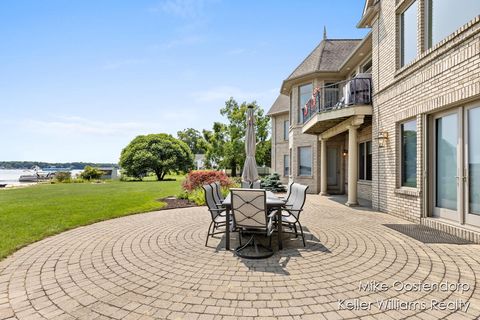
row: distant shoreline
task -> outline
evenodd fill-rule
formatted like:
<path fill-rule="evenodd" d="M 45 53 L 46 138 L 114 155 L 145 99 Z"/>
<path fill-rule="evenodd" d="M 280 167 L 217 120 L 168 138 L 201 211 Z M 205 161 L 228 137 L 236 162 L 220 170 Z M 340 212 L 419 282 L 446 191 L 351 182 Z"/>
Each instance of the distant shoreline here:
<path fill-rule="evenodd" d="M 118 169 L 119 165 L 115 163 L 104 163 L 82 162 L 69 162 L 59 163 L 35 161 L 0 161 L 0 169 L 7 170 L 27 170 L 31 169 L 36 166 L 42 168 L 42 169 L 51 167 L 60 168 L 64 168 L 67 170 L 83 170 L 85 166 L 100 167 L 113 167 Z"/>

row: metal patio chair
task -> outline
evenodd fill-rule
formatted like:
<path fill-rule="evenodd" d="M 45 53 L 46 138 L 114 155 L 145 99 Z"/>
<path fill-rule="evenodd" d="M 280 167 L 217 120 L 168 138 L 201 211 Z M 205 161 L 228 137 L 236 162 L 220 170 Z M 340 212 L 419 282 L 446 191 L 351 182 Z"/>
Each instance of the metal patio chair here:
<path fill-rule="evenodd" d="M 224 198 L 221 196 L 220 183 L 216 182 L 210 184 L 210 185 L 212 188 L 213 197 L 216 204 L 216 205 L 220 207 L 221 206 L 223 201 L 224 201 Z"/>
<path fill-rule="evenodd" d="M 261 189 L 261 181 L 259 180 L 255 181 L 252 183 L 252 189 Z"/>
<path fill-rule="evenodd" d="M 273 232 L 273 217 L 276 213 L 268 213 L 266 202 L 266 191 L 261 189 L 231 189 L 232 212 L 235 223 L 235 230 L 239 232 L 240 246 L 235 249 L 236 254 L 240 257 L 250 259 L 255 259 L 268 258 L 274 254 L 271 244 L 271 235 Z M 256 235 L 266 235 L 269 239 L 269 246 L 268 248 L 257 242 Z M 247 242 L 242 245 L 242 236 L 246 233 L 251 235 Z"/>
<path fill-rule="evenodd" d="M 241 184 L 241 188 L 244 189 L 250 189 L 251 187 L 251 183 L 247 181 L 242 181 Z"/>
<path fill-rule="evenodd" d="M 304 205 L 306 200 L 306 193 L 309 187 L 309 186 L 294 183 L 291 187 L 291 193 L 282 211 L 282 224 L 287 226 L 294 231 L 295 236 L 298 237 L 297 225 L 299 226 L 301 234 L 304 247 L 306 246 L 305 241 L 303 230 L 302 226 L 300 222 L 300 215 L 303 210 Z"/>
<path fill-rule="evenodd" d="M 216 202 L 214 198 L 214 191 L 212 185 L 205 185 L 201 187 L 204 189 L 205 197 L 205 202 L 211 215 L 212 220 L 209 226 L 206 239 L 205 246 L 209 245 L 208 244 L 208 239 L 210 235 L 212 237 L 217 234 L 225 233 L 225 231 L 215 231 L 222 227 L 230 227 L 230 224 L 227 224 L 225 211 L 227 210 L 221 207 L 221 205 Z"/>

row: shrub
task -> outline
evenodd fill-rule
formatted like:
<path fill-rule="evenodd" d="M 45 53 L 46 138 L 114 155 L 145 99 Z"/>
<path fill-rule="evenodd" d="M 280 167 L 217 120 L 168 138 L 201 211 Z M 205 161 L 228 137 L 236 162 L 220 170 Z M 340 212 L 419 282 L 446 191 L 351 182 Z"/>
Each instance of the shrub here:
<path fill-rule="evenodd" d="M 274 192 L 282 192 L 286 191 L 286 187 L 281 184 L 280 177 L 278 173 L 274 173 L 270 175 L 263 178 L 261 182 L 261 186 L 266 190 L 268 190 Z"/>
<path fill-rule="evenodd" d="M 104 173 L 100 170 L 96 168 L 94 168 L 90 166 L 86 166 L 84 169 L 84 170 L 80 175 L 81 178 L 87 180 L 92 180 L 100 179 L 103 174 Z"/>
<path fill-rule="evenodd" d="M 63 183 L 67 183 L 71 182 L 71 172 L 57 172 L 55 175 L 55 180 L 58 182 Z"/>
<path fill-rule="evenodd" d="M 220 182 L 221 186 L 227 188 L 231 187 L 235 184 L 225 173 L 221 171 L 207 170 L 198 170 L 194 171 L 190 171 L 186 178 L 182 184 L 183 189 L 189 192 L 193 192 L 192 191 L 202 187 L 203 185 L 218 181 Z"/>

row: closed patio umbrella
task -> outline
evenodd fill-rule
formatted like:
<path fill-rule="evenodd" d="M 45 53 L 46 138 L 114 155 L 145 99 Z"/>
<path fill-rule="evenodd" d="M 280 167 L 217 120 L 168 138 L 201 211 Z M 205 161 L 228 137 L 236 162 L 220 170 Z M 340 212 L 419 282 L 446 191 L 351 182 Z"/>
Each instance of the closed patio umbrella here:
<path fill-rule="evenodd" d="M 246 158 L 243 169 L 242 176 L 242 180 L 252 183 L 259 179 L 256 160 L 255 161 L 256 146 L 256 142 L 254 112 L 253 106 L 248 106 L 247 113 L 247 121 L 245 141 L 246 154 Z"/>

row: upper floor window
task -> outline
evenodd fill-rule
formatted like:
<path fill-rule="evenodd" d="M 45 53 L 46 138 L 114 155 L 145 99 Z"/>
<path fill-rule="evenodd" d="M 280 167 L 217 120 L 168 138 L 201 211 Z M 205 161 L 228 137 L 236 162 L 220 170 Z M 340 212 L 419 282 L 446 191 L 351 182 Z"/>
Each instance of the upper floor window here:
<path fill-rule="evenodd" d="M 372 69 L 372 59 L 369 59 L 362 67 L 361 69 L 362 73 L 371 73 Z"/>
<path fill-rule="evenodd" d="M 283 133 L 283 138 L 284 140 L 288 140 L 289 138 L 289 130 L 290 124 L 289 120 L 285 120 L 284 122 Z"/>
<path fill-rule="evenodd" d="M 290 175 L 290 155 L 284 155 L 284 176 L 287 177 Z"/>
<path fill-rule="evenodd" d="M 358 178 L 361 180 L 372 180 L 372 143 L 371 141 L 367 141 L 359 144 L 359 174 Z"/>
<path fill-rule="evenodd" d="M 298 150 L 298 159 L 299 157 L 298 164 L 299 168 L 298 169 L 298 175 L 301 176 L 311 176 L 312 174 L 312 152 L 311 147 L 299 147 Z"/>
<path fill-rule="evenodd" d="M 291 90 L 290 93 L 290 108 L 289 117 L 290 123 L 292 123 L 293 111 L 293 90 Z"/>
<path fill-rule="evenodd" d="M 400 125 L 401 143 L 401 186 L 416 187 L 417 159 L 417 137 L 416 120 L 411 120 Z"/>
<path fill-rule="evenodd" d="M 303 109 L 308 100 L 311 98 L 313 91 L 313 85 L 314 84 L 310 83 L 308 84 L 299 86 L 298 103 L 298 123 L 302 123 L 303 117 Z"/>
<path fill-rule="evenodd" d="M 401 50 L 400 61 L 402 67 L 412 61 L 417 55 L 417 14 L 418 6 L 415 0 L 400 16 L 400 31 L 401 35 L 400 52 Z"/>
<path fill-rule="evenodd" d="M 435 45 L 472 19 L 480 13 L 480 0 L 458 0 L 454 1 L 448 0 L 427 0 L 426 10 L 427 32 L 427 40 L 426 38 L 427 47 L 429 48 Z"/>

